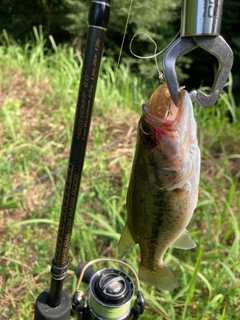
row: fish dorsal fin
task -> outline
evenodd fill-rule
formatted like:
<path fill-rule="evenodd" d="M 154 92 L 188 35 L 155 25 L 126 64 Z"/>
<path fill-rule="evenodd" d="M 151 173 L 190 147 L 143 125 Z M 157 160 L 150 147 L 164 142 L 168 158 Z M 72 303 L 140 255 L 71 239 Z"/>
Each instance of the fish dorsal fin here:
<path fill-rule="evenodd" d="M 192 238 L 189 235 L 186 229 L 185 229 L 183 233 L 177 238 L 171 246 L 172 247 L 186 250 L 191 249 L 196 247 L 196 245 Z"/>

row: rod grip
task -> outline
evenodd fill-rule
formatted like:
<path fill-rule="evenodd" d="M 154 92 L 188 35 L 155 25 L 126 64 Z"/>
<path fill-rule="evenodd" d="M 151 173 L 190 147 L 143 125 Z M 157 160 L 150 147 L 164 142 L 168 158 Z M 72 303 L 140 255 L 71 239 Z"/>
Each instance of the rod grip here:
<path fill-rule="evenodd" d="M 67 320 L 69 319 L 71 302 L 67 292 L 63 291 L 61 294 L 61 297 L 60 304 L 54 308 L 50 307 L 48 304 L 49 295 L 49 291 L 45 289 L 38 297 L 36 301 L 35 308 L 34 316 L 34 320 Z"/>

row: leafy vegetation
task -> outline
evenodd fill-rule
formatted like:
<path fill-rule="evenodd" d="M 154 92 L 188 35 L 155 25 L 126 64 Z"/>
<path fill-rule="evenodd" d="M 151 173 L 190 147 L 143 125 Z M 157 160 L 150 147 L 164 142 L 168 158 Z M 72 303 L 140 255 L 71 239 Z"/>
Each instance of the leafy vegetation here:
<path fill-rule="evenodd" d="M 50 37 L 52 47 L 47 50 L 43 36 L 34 29 L 36 40 L 20 46 L 10 40 L 5 32 L 2 36 L 2 45 L 0 49 L 0 123 L 0 170 L 1 174 L 0 195 L 0 249 L 1 253 L 0 276 L 0 312 L 3 319 L 32 319 L 35 299 L 49 284 L 50 261 L 53 257 L 70 142 L 82 61 L 81 54 L 70 48 L 57 46 Z M 202 156 L 202 170 L 198 206 L 189 226 L 190 233 L 197 244 L 197 248 L 188 252 L 170 248 L 164 260 L 173 270 L 179 280 L 179 287 L 172 292 L 164 291 L 143 284 L 143 291 L 146 301 L 146 309 L 142 319 L 186 320 L 191 319 L 234 320 L 239 318 L 240 274 L 239 248 L 240 236 L 239 226 L 240 190 L 239 170 L 240 162 L 240 115 L 231 93 L 232 84 L 231 76 L 216 106 L 208 109 L 195 105 L 195 114 L 199 127 L 199 140 Z M 126 218 L 125 201 L 136 137 L 136 130 L 141 105 L 150 95 L 143 83 L 129 73 L 128 67 L 122 64 L 118 70 L 112 67 L 107 59 L 103 59 L 97 92 L 86 158 L 73 233 L 70 253 L 73 258 L 64 288 L 71 296 L 76 286 L 74 270 L 79 261 L 87 261 L 100 257 L 117 257 L 117 243 Z M 137 270 L 139 256 L 138 247 L 125 260 Z"/>
<path fill-rule="evenodd" d="M 130 54 L 129 44 L 133 36 L 137 33 L 142 32 L 152 37 L 158 45 L 159 51 L 167 46 L 179 31 L 181 23 L 181 0 L 151 0 L 124 0 L 120 1 L 111 1 L 111 10 L 105 45 L 105 53 L 108 58 L 117 61 L 119 56 L 120 47 L 122 46 L 122 52 L 121 59 L 131 66 L 131 71 L 143 79 L 152 88 L 152 80 L 156 74 L 156 69 L 152 58 L 146 65 L 145 60 L 135 58 Z M 9 0 L 3 0 L 0 5 L 0 32 L 4 30 L 19 43 L 23 46 L 34 38 L 33 27 L 41 26 L 46 40 L 51 34 L 57 44 L 63 44 L 76 48 L 82 53 L 84 49 L 88 23 L 87 19 L 90 6 L 90 0 Z M 210 55 L 201 50 L 196 50 L 181 58 L 178 64 L 178 73 L 179 79 L 190 90 L 200 85 L 211 86 L 218 66 L 218 61 Z M 239 57 L 240 49 L 239 34 L 238 29 L 240 4 L 239 0 L 229 0 L 223 2 L 223 12 L 221 33 L 233 50 L 235 57 L 232 71 L 234 79 L 234 85 L 233 89 L 235 97 L 239 102 L 239 75 L 240 61 Z M 155 48 L 146 36 L 140 34 L 134 40 L 132 46 L 133 52 L 140 56 L 148 56 L 153 54 Z M 51 43 L 47 40 L 47 46 L 51 49 Z M 126 22 L 129 14 L 129 20 L 126 29 Z M 126 39 L 123 44 L 123 33 Z"/>
<path fill-rule="evenodd" d="M 88 14 L 90 6 L 90 0 L 79 1 L 75 0 L 49 0 L 51 1 L 40 0 L 26 1 L 4 0 L 0 7 L 0 12 L 3 18 L 0 22 L 0 30 L 6 30 L 10 36 L 19 41 L 22 45 L 33 38 L 32 31 L 33 27 L 41 25 L 46 39 L 48 39 L 49 35 L 53 36 L 57 44 L 66 44 L 71 45 L 83 52 L 86 38 L 88 23 Z M 118 58 L 119 49 L 122 43 L 122 34 L 124 33 L 127 17 L 130 13 L 126 35 L 126 43 L 124 46 L 124 56 L 129 55 L 128 43 L 135 32 L 145 32 L 156 38 L 161 44 L 161 46 L 166 46 L 168 42 L 175 34 L 174 25 L 171 24 L 178 18 L 177 8 L 179 8 L 180 0 L 169 1 L 165 0 L 160 1 L 152 0 L 151 6 L 148 1 L 142 0 L 134 1 L 124 0 L 120 1 L 111 1 L 111 13 L 105 45 L 109 57 Z M 136 39 L 139 55 L 149 51 L 149 42 Z M 159 19 L 159 11 L 161 14 L 161 19 Z M 152 55 L 152 49 L 150 46 L 150 51 Z"/>

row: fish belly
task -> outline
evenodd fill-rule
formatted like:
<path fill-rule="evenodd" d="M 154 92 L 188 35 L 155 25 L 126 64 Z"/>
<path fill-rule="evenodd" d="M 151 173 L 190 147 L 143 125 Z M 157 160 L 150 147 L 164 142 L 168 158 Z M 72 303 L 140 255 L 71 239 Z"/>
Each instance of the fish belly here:
<path fill-rule="evenodd" d="M 133 172 L 128 191 L 127 202 L 127 221 L 119 243 L 119 255 L 122 256 L 128 251 L 137 243 L 139 244 L 141 253 L 141 259 L 139 271 L 139 276 L 141 280 L 150 284 L 169 290 L 174 289 L 177 285 L 177 281 L 169 268 L 163 263 L 163 256 L 166 250 L 176 242 L 176 247 L 184 249 L 189 249 L 195 247 L 195 243 L 188 235 L 186 231 L 186 227 L 190 219 L 189 211 L 191 206 L 190 199 L 191 190 L 189 184 L 183 187 L 175 190 L 162 190 L 147 180 L 144 180 L 142 175 L 137 172 Z M 180 238 L 178 242 L 176 240 Z"/>

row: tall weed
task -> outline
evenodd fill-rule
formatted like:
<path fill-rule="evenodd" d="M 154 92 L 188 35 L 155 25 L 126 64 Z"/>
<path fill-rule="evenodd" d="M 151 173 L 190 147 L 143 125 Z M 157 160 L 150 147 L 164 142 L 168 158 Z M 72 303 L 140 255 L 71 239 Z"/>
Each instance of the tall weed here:
<path fill-rule="evenodd" d="M 1 207 L 0 218 L 2 223 L 0 248 L 1 252 L 1 274 L 4 285 L 1 289 L 0 307 L 3 319 L 30 319 L 37 295 L 49 284 L 49 261 L 53 256 L 72 129 L 73 121 L 82 63 L 82 54 L 67 47 L 57 47 L 53 38 L 48 39 L 52 45 L 51 50 L 46 49 L 41 29 L 34 28 L 35 40 L 21 47 L 4 32 L 1 36 L 0 65 L 2 72 L 0 79 L 1 103 L 0 117 L 1 121 L 1 178 L 0 197 Z M 172 292 L 161 291 L 143 283 L 142 288 L 146 301 L 146 310 L 141 319 L 214 319 L 238 320 L 239 306 L 239 282 L 240 264 L 239 259 L 240 223 L 238 214 L 240 207 L 239 180 L 239 146 L 240 142 L 239 133 L 240 114 L 231 92 L 232 81 L 231 76 L 215 107 L 206 109 L 195 104 L 195 113 L 199 128 L 199 142 L 202 154 L 202 172 L 198 205 L 189 227 L 191 235 L 197 243 L 197 248 L 187 252 L 170 248 L 165 257 L 165 262 L 173 269 L 179 280 L 179 287 Z M 128 66 L 122 64 L 117 68 L 104 56 L 101 66 L 87 153 L 75 219 L 70 253 L 73 259 L 65 286 L 70 295 L 76 284 L 74 269 L 79 261 L 87 261 L 102 256 L 117 257 L 117 244 L 126 219 L 125 201 L 136 137 L 134 133 L 142 102 L 147 99 L 144 84 L 130 74 Z M 138 270 L 139 247 L 126 256 L 126 261 Z M 12 72 L 19 80 L 16 84 Z"/>

